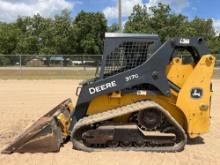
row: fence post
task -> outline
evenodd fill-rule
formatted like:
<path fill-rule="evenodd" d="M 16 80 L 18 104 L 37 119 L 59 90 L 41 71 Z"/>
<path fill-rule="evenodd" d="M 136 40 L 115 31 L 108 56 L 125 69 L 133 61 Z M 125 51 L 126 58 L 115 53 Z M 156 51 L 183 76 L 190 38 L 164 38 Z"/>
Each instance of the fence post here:
<path fill-rule="evenodd" d="M 64 77 L 64 56 L 62 56 L 61 67 L 61 74 L 62 76 L 60 77 Z"/>
<path fill-rule="evenodd" d="M 83 63 L 82 62 L 84 70 L 86 70 L 85 61 L 85 54 L 82 55 Z"/>
<path fill-rule="evenodd" d="M 20 68 L 19 66 L 20 70 L 20 78 L 22 78 L 22 58 L 20 54 L 19 55 L 19 64 Z"/>

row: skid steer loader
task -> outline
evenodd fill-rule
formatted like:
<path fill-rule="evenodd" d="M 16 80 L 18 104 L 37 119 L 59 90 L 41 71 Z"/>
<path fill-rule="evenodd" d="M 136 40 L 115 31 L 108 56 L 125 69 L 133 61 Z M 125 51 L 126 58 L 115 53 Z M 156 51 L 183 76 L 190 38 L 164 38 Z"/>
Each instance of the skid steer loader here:
<path fill-rule="evenodd" d="M 168 152 L 175 152 L 183 150 L 188 138 L 194 138 L 208 131 L 210 123 L 210 113 L 212 89 L 211 80 L 215 62 L 215 57 L 209 53 L 207 46 L 204 40 L 200 37 L 186 38 L 173 38 L 161 44 L 159 37 L 157 35 L 114 33 L 106 33 L 106 37 L 104 43 L 104 53 L 99 73 L 96 78 L 82 82 L 77 90 L 78 99 L 74 108 L 70 99 L 67 99 L 42 117 L 4 149 L 1 153 L 26 152 L 53 152 L 58 151 L 63 144 L 69 140 L 73 142 L 73 148 L 85 151 L 122 150 L 147 151 Z"/>

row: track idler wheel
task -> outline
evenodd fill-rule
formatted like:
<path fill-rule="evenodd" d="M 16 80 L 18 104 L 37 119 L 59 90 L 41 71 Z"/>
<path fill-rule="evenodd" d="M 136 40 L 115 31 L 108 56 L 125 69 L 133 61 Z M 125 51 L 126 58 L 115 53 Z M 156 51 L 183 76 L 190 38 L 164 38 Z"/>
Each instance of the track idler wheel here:
<path fill-rule="evenodd" d="M 162 113 L 156 109 L 154 108 L 150 108 L 139 112 L 137 116 L 138 123 L 141 128 L 145 130 L 152 131 L 150 130 L 155 130 L 160 127 L 160 126 L 162 122 Z"/>

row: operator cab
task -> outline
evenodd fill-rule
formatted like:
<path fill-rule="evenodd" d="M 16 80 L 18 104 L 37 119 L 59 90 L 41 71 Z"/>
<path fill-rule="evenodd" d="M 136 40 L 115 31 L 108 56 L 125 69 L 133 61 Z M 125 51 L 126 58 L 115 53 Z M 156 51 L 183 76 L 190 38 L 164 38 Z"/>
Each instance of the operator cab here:
<path fill-rule="evenodd" d="M 161 45 L 161 42 L 159 36 L 154 34 L 143 34 L 139 33 L 135 34 L 131 33 L 106 33 L 105 35 L 104 46 L 104 50 L 102 58 L 101 66 L 98 66 L 96 73 L 96 78 L 85 81 L 82 82 L 81 85 L 89 84 L 94 82 L 96 80 L 105 78 L 109 76 L 129 70 L 138 66 L 145 62 Z"/>
<path fill-rule="evenodd" d="M 148 34 L 142 34 L 120 33 L 106 33 L 105 36 L 104 47 L 104 51 L 101 68 L 99 78 L 103 78 L 123 72 L 127 70 L 129 70 L 138 66 L 145 62 L 161 45 L 160 39 L 158 35 Z"/>

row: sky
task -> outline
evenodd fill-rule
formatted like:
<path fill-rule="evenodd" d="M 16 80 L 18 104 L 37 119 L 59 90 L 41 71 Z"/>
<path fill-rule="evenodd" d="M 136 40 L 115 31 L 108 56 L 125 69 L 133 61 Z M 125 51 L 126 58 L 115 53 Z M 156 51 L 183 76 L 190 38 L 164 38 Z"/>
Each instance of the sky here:
<path fill-rule="evenodd" d="M 52 17 L 57 14 L 59 14 L 62 10 L 67 9 L 71 10 L 73 18 L 76 14 L 82 10 L 95 12 L 98 11 L 104 13 L 108 21 L 109 25 L 117 22 L 117 0 L 0 0 L 0 21 L 5 22 L 14 22 L 18 16 L 32 16 L 38 13 L 45 17 Z M 180 13 L 186 16 L 190 19 L 192 19 L 196 16 L 206 19 L 209 18 L 213 19 L 215 31 L 220 31 L 220 14 L 219 10 L 220 4 L 220 0 L 122 0 L 122 9 L 123 21 L 125 22 L 132 11 L 133 6 L 137 4 L 148 6 L 146 7 L 154 6 L 160 2 L 171 5 L 173 12 Z"/>

